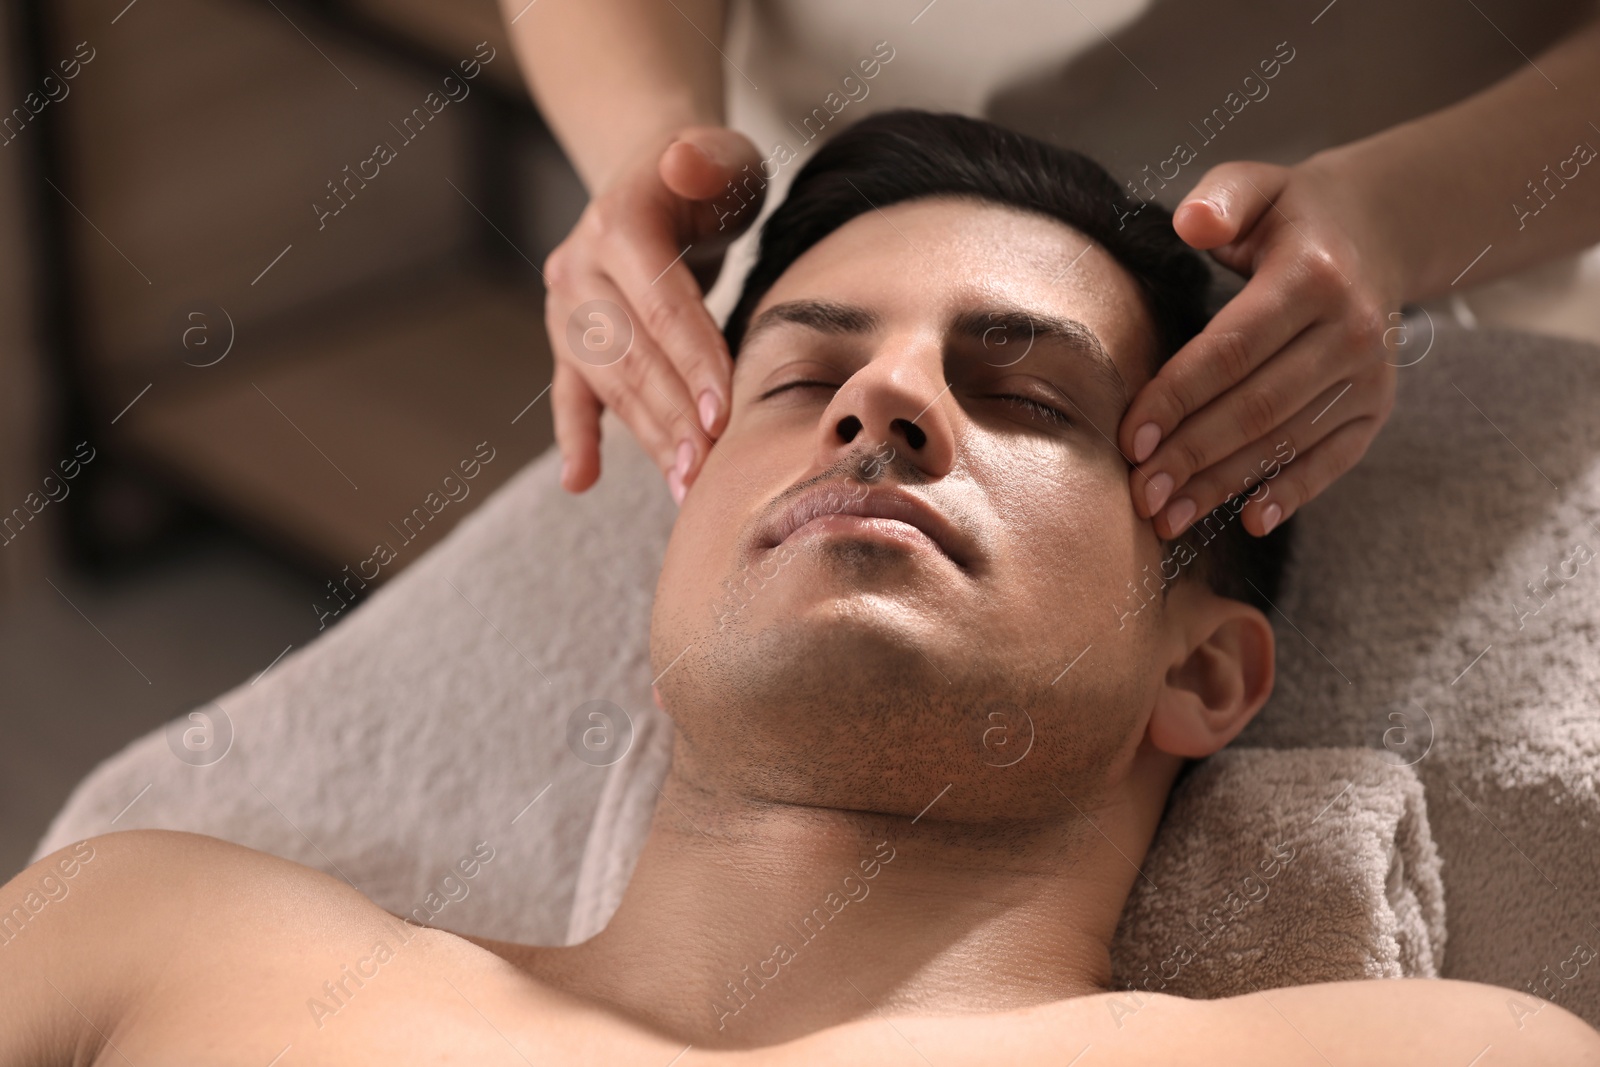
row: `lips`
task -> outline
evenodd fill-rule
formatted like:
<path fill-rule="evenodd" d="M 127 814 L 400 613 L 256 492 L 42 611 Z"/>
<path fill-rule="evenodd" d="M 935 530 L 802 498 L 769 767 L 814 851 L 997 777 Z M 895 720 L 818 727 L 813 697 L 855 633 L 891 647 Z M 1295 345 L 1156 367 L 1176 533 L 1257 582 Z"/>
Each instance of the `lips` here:
<path fill-rule="evenodd" d="M 846 515 L 903 522 L 921 532 L 962 569 L 969 567 L 975 553 L 971 541 L 939 511 L 928 503 L 902 490 L 886 486 L 868 486 L 858 482 L 831 481 L 809 487 L 786 505 L 765 525 L 761 539 L 762 547 L 772 548 L 781 544 L 793 533 L 815 519 L 830 515 Z"/>

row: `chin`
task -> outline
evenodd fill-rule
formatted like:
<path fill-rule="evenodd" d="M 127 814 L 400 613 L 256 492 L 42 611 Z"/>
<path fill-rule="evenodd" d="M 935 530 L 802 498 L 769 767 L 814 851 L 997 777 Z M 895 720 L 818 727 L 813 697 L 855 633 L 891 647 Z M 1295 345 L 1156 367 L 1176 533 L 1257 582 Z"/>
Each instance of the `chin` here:
<path fill-rule="evenodd" d="M 699 779 L 776 801 L 915 815 L 948 786 L 940 809 L 947 817 L 980 822 L 1060 809 L 1060 786 L 1082 796 L 1096 789 L 1132 724 L 1115 710 L 1133 705 L 1123 687 L 1133 679 L 1095 677 L 1111 664 L 1088 663 L 1053 687 L 1062 632 L 1045 636 L 1014 618 L 1003 597 L 966 580 L 942 557 L 834 537 L 817 539 L 782 558 L 782 545 L 727 571 L 741 580 L 711 585 L 697 575 L 697 608 L 667 609 L 671 596 L 659 596 L 652 631 L 654 665 L 662 701 L 680 733 L 675 755 Z"/>
<path fill-rule="evenodd" d="M 1059 795 L 1041 778 L 1043 745 L 1012 768 L 1003 766 L 1031 743 L 1031 726 L 1012 687 L 999 682 L 1016 671 L 973 654 L 981 647 L 969 634 L 945 628 L 939 645 L 929 643 L 933 628 L 893 596 L 858 592 L 848 596 L 813 594 L 803 606 L 702 637 L 660 683 L 663 699 L 682 736 L 697 776 L 715 777 L 739 791 L 780 802 L 860 809 L 915 816 L 948 785 L 961 800 L 950 808 L 978 821 L 1059 804 Z M 997 724 L 1009 728 L 1010 748 L 998 747 Z"/>
<path fill-rule="evenodd" d="M 896 588 L 862 589 L 816 576 L 793 573 L 781 588 L 770 586 L 734 613 L 725 615 L 695 643 L 730 672 L 738 671 L 744 700 L 759 701 L 816 689 L 835 691 L 888 684 L 915 688 L 918 674 L 944 684 L 932 662 L 943 663 L 951 653 L 944 646 L 954 637 L 949 624 L 929 615 L 918 598 Z"/>

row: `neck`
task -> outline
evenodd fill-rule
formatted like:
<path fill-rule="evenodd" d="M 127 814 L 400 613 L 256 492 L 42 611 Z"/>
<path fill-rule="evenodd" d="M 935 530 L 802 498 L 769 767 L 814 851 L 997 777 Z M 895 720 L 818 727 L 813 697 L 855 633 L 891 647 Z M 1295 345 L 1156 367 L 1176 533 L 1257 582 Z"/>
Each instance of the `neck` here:
<path fill-rule="evenodd" d="M 677 750 L 651 829 L 619 909 L 601 934 L 582 945 L 544 952 L 537 970 L 572 993 L 595 997 L 698 1047 L 751 1047 L 781 1042 L 876 1011 L 950 1014 L 1010 1010 L 1105 990 L 1110 982 L 1109 944 L 1177 766 L 1162 758 L 1142 758 L 1108 798 L 1062 798 L 1061 811 L 1037 820 L 962 822 L 961 798 L 945 791 L 914 817 L 829 807 L 776 803 L 688 778 Z"/>

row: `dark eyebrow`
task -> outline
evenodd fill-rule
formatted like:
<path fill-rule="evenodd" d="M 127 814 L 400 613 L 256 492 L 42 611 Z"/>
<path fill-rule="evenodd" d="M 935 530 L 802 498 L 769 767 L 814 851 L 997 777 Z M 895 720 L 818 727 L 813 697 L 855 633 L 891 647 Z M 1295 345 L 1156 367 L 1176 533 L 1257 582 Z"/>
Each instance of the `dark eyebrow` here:
<path fill-rule="evenodd" d="M 803 299 L 776 304 L 762 312 L 747 329 L 741 343 L 742 348 L 759 334 L 781 323 L 794 323 L 823 333 L 840 334 L 861 334 L 873 332 L 883 323 L 880 315 L 866 308 L 821 300 Z"/>
<path fill-rule="evenodd" d="M 1129 398 L 1126 385 L 1114 361 L 1095 332 L 1085 324 L 1076 320 L 1052 316 L 1011 306 L 996 306 L 959 312 L 952 325 L 953 333 L 990 344 L 995 330 L 1000 331 L 1003 347 L 997 344 L 994 362 L 1003 366 L 1023 357 L 1009 352 L 1012 345 L 1023 344 L 1025 352 L 1039 342 L 1059 344 L 1077 350 L 1090 357 L 1096 374 L 1124 402 Z"/>
<path fill-rule="evenodd" d="M 1096 375 L 1125 403 L 1129 392 L 1116 364 L 1095 332 L 1082 322 L 1006 305 L 965 310 L 957 314 L 950 328 L 955 335 L 982 342 L 995 340 L 993 331 L 1000 330 L 1007 346 L 1023 343 L 1025 352 L 1038 342 L 1059 344 L 1089 355 Z M 782 323 L 794 323 L 822 333 L 842 335 L 871 333 L 883 324 L 882 316 L 867 308 L 823 300 L 803 299 L 773 305 L 761 313 L 748 328 L 740 346 L 748 345 L 757 335 Z M 1000 364 L 1022 357 L 1007 354 Z"/>

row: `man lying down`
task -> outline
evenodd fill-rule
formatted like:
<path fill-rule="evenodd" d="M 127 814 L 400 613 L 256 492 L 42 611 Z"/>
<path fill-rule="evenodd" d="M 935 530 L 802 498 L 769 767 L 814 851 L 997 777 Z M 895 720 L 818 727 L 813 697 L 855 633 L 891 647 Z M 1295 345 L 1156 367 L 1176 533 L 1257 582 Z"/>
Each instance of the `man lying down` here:
<path fill-rule="evenodd" d="M 1434 979 L 1333 983 L 1210 1002 L 1154 994 L 1133 1017 L 1114 1011 L 1108 945 L 1175 778 L 1186 763 L 1227 745 L 1270 695 L 1275 635 L 1262 609 L 1282 561 L 1287 525 L 1257 543 L 1236 523 L 1166 546 L 1131 507 L 1127 462 L 1109 438 L 1132 394 L 1204 320 L 1206 271 L 1153 208 L 1118 230 L 1118 186 L 1094 163 L 970 119 L 902 111 L 867 119 L 820 149 L 771 220 L 728 334 L 737 354 L 731 421 L 679 513 L 657 588 L 650 647 L 661 703 L 677 725 L 674 758 L 648 838 L 618 911 L 601 934 L 575 947 L 525 947 L 405 924 L 335 877 L 197 834 L 113 833 L 40 861 L 5 888 L 6 906 L 68 863 L 74 890 L 0 950 L 0 1065 L 597 1064 L 972 1064 L 1600 1064 L 1600 1034 L 1555 1005 L 1520 1030 L 1494 987 Z M 807 915 L 863 885 L 871 890 L 810 938 Z M 1243 483 L 1253 493 L 1295 473 L 1291 462 Z"/>

